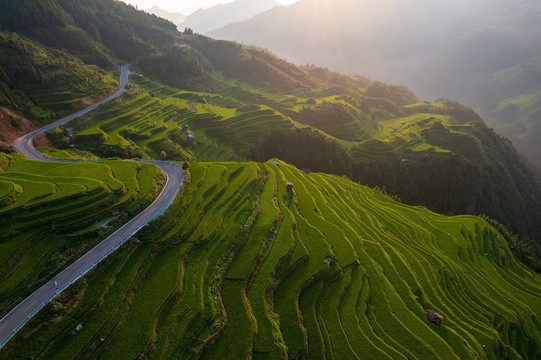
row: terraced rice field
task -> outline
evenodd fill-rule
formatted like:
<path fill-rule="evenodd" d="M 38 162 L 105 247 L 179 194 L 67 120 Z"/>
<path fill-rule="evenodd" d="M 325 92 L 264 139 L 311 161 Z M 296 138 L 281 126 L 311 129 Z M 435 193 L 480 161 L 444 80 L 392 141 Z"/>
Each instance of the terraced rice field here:
<path fill-rule="evenodd" d="M 240 159 L 246 153 L 254 139 L 264 135 L 266 131 L 281 128 L 290 128 L 296 126 L 290 119 L 265 106 L 261 106 L 260 110 L 244 111 L 191 101 L 184 98 L 197 95 L 180 90 L 174 93 L 172 88 L 161 88 L 149 87 L 160 95 L 167 94 L 165 99 L 145 93 L 129 99 L 124 99 L 107 106 L 100 112 L 94 113 L 88 118 L 75 125 L 76 131 L 75 138 L 77 144 L 95 145 L 102 142 L 104 147 L 117 152 L 121 149 L 131 149 L 127 157 L 143 157 L 164 158 L 179 160 L 203 160 L 226 161 Z M 190 139 L 181 127 L 186 124 L 195 138 Z"/>
<path fill-rule="evenodd" d="M 132 242 L 88 276 L 87 282 L 79 286 L 82 298 L 54 322 L 45 322 L 60 313 L 40 315 L 17 334 L 13 342 L 0 351 L 0 358 L 70 359 L 75 358 L 119 359 L 124 358 L 278 359 L 284 358 L 331 359 L 533 359 L 540 354 L 541 279 L 516 262 L 502 236 L 481 219 L 469 216 L 447 217 L 432 213 L 423 208 L 403 205 L 375 191 L 336 176 L 304 173 L 291 166 L 279 163 L 192 163 L 181 197 L 161 220 L 137 235 L 140 242 Z M 426 317 L 427 311 L 435 311 L 444 317 L 441 325 L 432 324 Z M 286 180 L 294 183 L 293 190 L 286 190 Z M 69 304 L 69 296 L 59 302 Z"/>
<path fill-rule="evenodd" d="M 32 291 L 97 243 L 110 231 L 133 215 L 157 195 L 159 169 L 153 165 L 119 161 L 107 161 L 91 163 L 50 163 L 26 160 L 19 156 L 11 157 L 0 153 L 1 163 L 5 164 L 0 174 L 0 317 Z"/>
<path fill-rule="evenodd" d="M 89 118 L 76 122 L 75 144 L 102 157 L 134 158 L 139 157 L 162 158 L 179 161 L 244 161 L 248 159 L 257 140 L 278 129 L 304 128 L 311 127 L 320 131 L 350 150 L 354 158 L 361 161 L 369 159 L 387 159 L 391 153 L 407 156 L 415 152 L 455 152 L 477 161 L 486 162 L 487 157 L 478 141 L 472 135 L 471 125 L 456 126 L 450 116 L 426 113 L 419 107 L 419 113 L 409 116 L 417 105 L 402 107 L 394 106 L 381 117 L 378 100 L 362 95 L 358 97 L 333 95 L 320 97 L 316 94 L 312 97 L 278 94 L 271 95 L 262 89 L 239 87 L 224 80 L 213 83 L 213 89 L 207 88 L 206 92 L 182 90 L 139 76 L 132 78 L 138 86 L 131 96 L 107 105 L 99 112 L 94 112 Z M 190 139 L 181 127 L 186 125 L 195 138 Z M 431 103 L 430 107 L 437 108 L 444 106 L 438 103 Z M 266 104 L 242 106 L 243 102 Z M 425 109 L 430 105 L 420 103 Z"/>

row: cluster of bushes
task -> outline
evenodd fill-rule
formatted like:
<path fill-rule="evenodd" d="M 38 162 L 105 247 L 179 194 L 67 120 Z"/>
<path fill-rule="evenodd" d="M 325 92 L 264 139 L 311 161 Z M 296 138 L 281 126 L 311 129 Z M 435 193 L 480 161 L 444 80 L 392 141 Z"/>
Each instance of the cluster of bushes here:
<path fill-rule="evenodd" d="M 144 73 L 154 77 L 177 87 L 183 87 L 186 77 L 192 77 L 202 75 L 205 70 L 197 53 L 192 48 L 186 47 L 174 46 L 166 49 L 161 53 L 139 58 L 138 65 Z"/>

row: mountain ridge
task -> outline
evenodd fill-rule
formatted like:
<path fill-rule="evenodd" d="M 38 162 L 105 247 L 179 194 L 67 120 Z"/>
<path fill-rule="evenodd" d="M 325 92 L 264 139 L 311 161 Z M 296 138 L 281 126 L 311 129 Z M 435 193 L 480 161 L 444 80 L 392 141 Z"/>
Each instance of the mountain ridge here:
<path fill-rule="evenodd" d="M 164 10 L 159 7 L 155 5 L 153 7 L 147 10 L 147 12 L 166 19 L 178 26 L 180 24 L 188 17 L 180 12 L 172 12 Z"/>
<path fill-rule="evenodd" d="M 373 79 L 406 84 L 421 97 L 430 99 L 445 97 L 460 101 L 482 113 L 487 122 L 512 140 L 537 166 L 541 166 L 538 154 L 541 150 L 535 140 L 541 120 L 538 107 L 539 91 L 534 90 L 522 78 L 537 79 L 539 73 L 526 65 L 540 55 L 541 9 L 538 2 L 526 0 L 516 1 L 503 0 L 494 2 L 476 1 L 466 3 L 441 0 L 436 2 L 414 1 L 407 6 L 398 1 L 384 3 L 356 2 L 345 0 L 339 2 L 302 0 L 284 9 L 272 9 L 251 20 L 232 24 L 208 33 L 212 37 L 264 47 L 297 64 L 313 63 L 346 73 L 361 73 Z M 524 70 L 509 82 L 502 82 L 500 73 L 520 66 Z M 517 107 L 517 111 L 504 108 L 510 103 Z"/>
<path fill-rule="evenodd" d="M 207 9 L 201 9 L 187 16 L 181 26 L 193 29 L 195 32 L 203 34 L 209 31 L 237 21 L 241 21 L 252 17 L 257 14 L 281 4 L 274 0 L 236 0 L 229 3 L 216 5 Z"/>

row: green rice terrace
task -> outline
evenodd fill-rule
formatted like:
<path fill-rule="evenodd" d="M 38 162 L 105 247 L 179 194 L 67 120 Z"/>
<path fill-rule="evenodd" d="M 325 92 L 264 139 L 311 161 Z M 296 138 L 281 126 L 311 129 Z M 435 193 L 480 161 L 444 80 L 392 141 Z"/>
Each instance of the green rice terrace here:
<path fill-rule="evenodd" d="M 473 216 L 447 217 L 396 202 L 377 191 L 356 184 L 342 177 L 317 173 L 308 174 L 277 160 L 265 163 L 191 163 L 180 195 L 165 215 L 137 234 L 134 239 L 27 323 L 0 352 L 1 359 L 133 359 L 137 358 L 264 359 L 296 358 L 319 359 L 536 359 L 541 352 L 541 279 L 515 260 L 502 236 L 485 221 Z M 35 178 L 16 170 L 17 161 L 11 175 L 2 176 L 1 198 L 13 192 Z M 40 181 L 63 183 L 63 169 L 55 164 L 40 164 L 52 167 Z M 92 179 L 120 187 L 130 179 L 126 175 L 121 183 L 109 178 Z M 78 192 L 75 188 L 65 187 L 66 196 Z M 39 194 L 40 200 L 53 195 Z M 81 183 L 91 187 L 91 179 Z"/>
<path fill-rule="evenodd" d="M 211 84 L 216 87 L 200 91 L 181 90 L 137 75 L 132 77 L 133 83 L 129 96 L 108 105 L 69 126 L 76 129 L 73 141 L 79 147 L 104 156 L 136 157 L 141 156 L 159 157 L 177 160 L 222 161 L 246 159 L 255 145 L 253 140 L 265 138 L 277 131 L 285 131 L 297 128 L 321 133 L 350 150 L 357 160 L 385 157 L 392 153 L 407 154 L 430 151 L 451 153 L 456 152 L 485 162 L 482 145 L 472 134 L 472 125 L 459 124 L 463 119 L 447 114 L 452 106 L 446 101 L 435 103 L 417 103 L 400 108 L 385 99 L 372 99 L 364 95 L 366 90 L 360 90 L 358 97 L 339 95 L 311 98 L 275 93 L 243 83 L 232 83 L 231 79 L 221 79 L 217 73 Z M 189 130 L 183 132 L 183 126 L 187 126 Z M 257 106 L 254 101 L 265 103 Z M 194 138 L 187 138 L 190 132 Z"/>
<path fill-rule="evenodd" d="M 347 176 L 354 181 L 374 187 L 385 187 L 388 193 L 396 195 L 407 204 L 425 206 L 434 211 L 447 214 L 484 214 L 506 225 L 522 238 L 537 239 L 541 231 L 537 213 L 541 207 L 539 187 L 511 145 L 483 124 L 481 118 L 472 110 L 452 101 L 420 102 L 405 88 L 377 83 L 363 82 L 346 86 L 287 92 L 233 79 L 216 72 L 210 77 L 190 78 L 183 90 L 140 75 L 132 75 L 130 88 L 126 95 L 71 123 L 75 135 L 67 142 L 60 128 L 49 132 L 48 137 L 63 154 L 54 156 L 74 156 L 71 145 L 88 155 L 103 158 L 151 158 L 178 161 L 266 161 L 274 156 L 301 169 Z M 541 267 L 541 263 L 527 262 L 530 267 Z M 527 256 L 516 254 L 524 262 Z M 355 81 L 346 76 L 344 81 Z"/>
<path fill-rule="evenodd" d="M 96 244 L 113 230 L 143 209 L 156 197 L 163 178 L 155 165 L 123 161 L 107 161 L 87 163 L 50 163 L 26 160 L 17 154 L 12 156 L 0 152 L 0 318 L 4 316 L 9 310 L 33 291 Z"/>
<path fill-rule="evenodd" d="M 132 89 L 129 96 L 106 106 L 69 126 L 76 130 L 73 141 L 79 148 L 89 150 L 102 156 L 139 157 L 150 157 L 180 160 L 202 160 L 225 161 L 245 158 L 247 151 L 252 145 L 253 139 L 264 136 L 267 131 L 278 129 L 289 129 L 295 126 L 293 120 L 266 106 L 253 106 L 249 109 L 225 107 L 188 99 L 203 99 L 206 95 L 211 102 L 211 94 L 189 92 L 162 86 L 160 93 L 165 92 L 168 96 L 155 96 L 158 84 L 147 80 L 138 80 L 144 84 L 149 92 L 143 92 L 138 88 Z"/>

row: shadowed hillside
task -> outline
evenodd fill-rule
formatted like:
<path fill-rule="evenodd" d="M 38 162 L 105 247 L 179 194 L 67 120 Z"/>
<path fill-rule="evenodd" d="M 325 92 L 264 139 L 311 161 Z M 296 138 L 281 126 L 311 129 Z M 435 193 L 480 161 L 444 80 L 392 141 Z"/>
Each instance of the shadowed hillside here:
<path fill-rule="evenodd" d="M 173 44 L 176 31 L 176 26 L 168 21 L 139 11 L 121 1 L 109 0 L 47 0 L 43 1 L 23 0 L 14 2 L 9 0 L 1 0 L 0 22 L 3 30 L 7 30 L 27 36 L 50 47 L 65 50 L 81 58 L 86 62 L 104 66 L 110 66 L 114 60 L 112 55 L 125 60 L 130 60 L 164 46 Z"/>
<path fill-rule="evenodd" d="M 69 114 L 118 89 L 118 82 L 104 71 L 96 66 L 87 66 L 78 58 L 65 52 L 51 49 L 21 37 L 16 34 L 0 32 L 0 46 L 2 50 L 0 58 L 0 105 L 21 111 L 38 123 L 44 124 L 50 122 L 62 114 Z"/>

